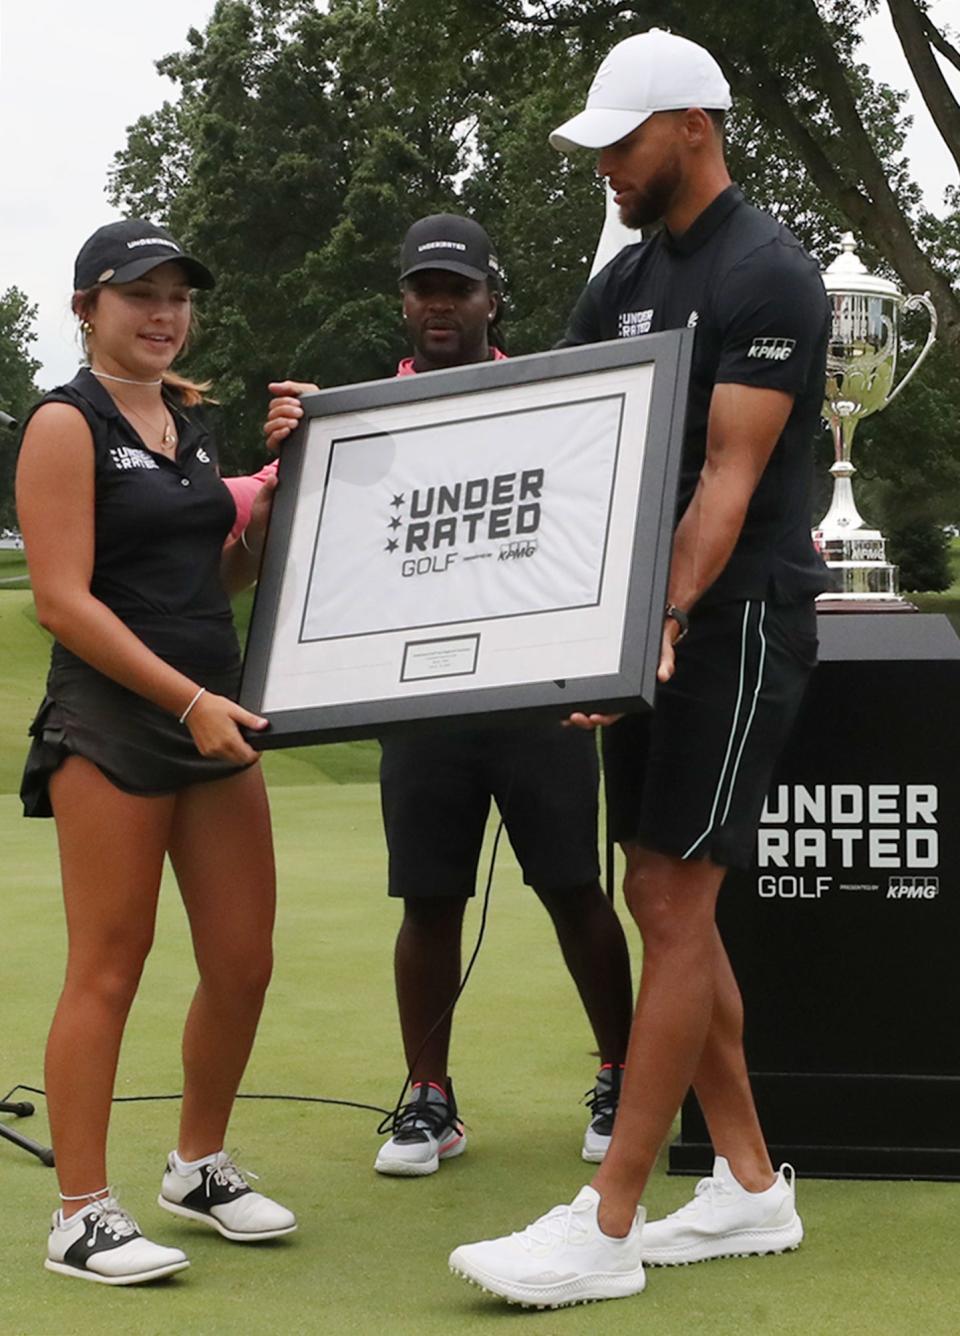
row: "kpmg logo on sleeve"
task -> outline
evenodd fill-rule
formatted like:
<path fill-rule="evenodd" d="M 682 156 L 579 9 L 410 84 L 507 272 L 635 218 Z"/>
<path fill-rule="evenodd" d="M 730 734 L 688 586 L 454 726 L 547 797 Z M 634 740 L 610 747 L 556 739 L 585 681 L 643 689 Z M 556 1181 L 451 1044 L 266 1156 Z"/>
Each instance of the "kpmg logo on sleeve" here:
<path fill-rule="evenodd" d="M 537 535 L 541 524 L 545 469 L 535 468 L 487 477 L 483 476 L 403 491 L 391 491 L 385 552 L 401 558 L 400 572 L 403 577 L 446 573 L 458 562 L 482 559 L 511 562 L 533 558 L 537 551 Z"/>
<path fill-rule="evenodd" d="M 764 359 L 770 361 L 786 361 L 792 354 L 796 345 L 796 340 L 789 338 L 762 337 L 754 339 L 747 354 L 748 358 Z"/>
<path fill-rule="evenodd" d="M 757 837 L 758 893 L 762 898 L 819 899 L 826 893 L 867 895 L 892 900 L 931 900 L 939 894 L 939 791 L 935 784 L 855 784 L 811 785 L 780 784 L 767 796 Z"/>

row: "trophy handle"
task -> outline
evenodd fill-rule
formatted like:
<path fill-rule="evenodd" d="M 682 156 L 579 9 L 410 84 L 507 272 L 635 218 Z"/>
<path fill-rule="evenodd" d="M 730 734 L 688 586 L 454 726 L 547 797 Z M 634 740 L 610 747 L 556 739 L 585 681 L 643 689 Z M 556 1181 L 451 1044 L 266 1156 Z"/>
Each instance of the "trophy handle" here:
<path fill-rule="evenodd" d="M 937 311 L 930 298 L 929 293 L 908 296 L 903 303 L 902 310 L 907 311 L 923 308 L 927 311 L 930 321 L 930 326 L 926 342 L 921 352 L 903 378 L 890 394 L 886 401 L 885 405 L 891 403 L 912 378 L 926 357 L 936 339 L 938 324 Z"/>

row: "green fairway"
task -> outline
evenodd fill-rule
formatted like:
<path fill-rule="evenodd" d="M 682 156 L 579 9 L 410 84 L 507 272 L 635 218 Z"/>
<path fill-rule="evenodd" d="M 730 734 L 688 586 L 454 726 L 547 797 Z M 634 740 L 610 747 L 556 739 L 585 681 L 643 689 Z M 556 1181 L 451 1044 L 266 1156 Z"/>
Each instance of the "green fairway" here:
<path fill-rule="evenodd" d="M 953 1336 L 960 1330 L 957 1243 L 960 1238 L 960 1185 L 809 1182 L 801 1178 L 799 1202 L 809 1237 L 794 1255 L 649 1272 L 646 1294 L 633 1299 L 537 1315 L 507 1307 L 448 1275 L 445 1257 L 456 1243 L 520 1227 L 558 1201 L 570 1199 L 590 1174 L 578 1155 L 587 1112 L 577 1103 L 594 1078 L 593 1043 L 544 914 L 520 880 L 512 854 L 502 846 L 487 937 L 457 1017 L 452 1068 L 470 1139 L 468 1152 L 426 1180 L 389 1180 L 373 1174 L 378 1114 L 314 1103 L 242 1101 L 228 1141 L 240 1163 L 262 1174 L 261 1187 L 295 1208 L 302 1224 L 294 1238 L 245 1249 L 168 1216 L 155 1205 L 164 1156 L 173 1144 L 178 1109 L 172 1101 L 119 1104 L 112 1120 L 111 1179 L 148 1234 L 189 1251 L 192 1268 L 170 1282 L 122 1290 L 70 1282 L 42 1270 L 44 1235 L 57 1192 L 53 1172 L 0 1140 L 0 1175 L 8 1208 L 0 1242 L 0 1333 L 4 1336 L 79 1336 L 101 1331 L 122 1336 L 214 1336 L 239 1330 L 306 1336 L 442 1336 L 524 1329 L 547 1335 L 653 1332 L 676 1336 Z M 374 745 L 357 744 L 267 756 L 280 871 L 276 975 L 244 1091 L 334 1097 L 389 1107 L 403 1079 L 390 961 L 399 908 L 384 897 L 385 860 L 380 829 Z M 62 971 L 64 943 L 53 823 L 21 820 L 16 796 L 26 726 L 41 693 L 48 646 L 24 592 L 0 592 L 0 637 L 5 663 L 0 740 L 0 847 L 3 851 L 0 937 L 3 947 L 0 1095 L 16 1082 L 42 1086 L 42 1050 Z M 195 978 L 183 912 L 171 882 L 164 886 L 156 943 L 131 1017 L 119 1071 L 117 1095 L 160 1094 L 179 1090 L 179 1033 Z M 673 1208 L 691 1194 L 691 1180 L 667 1177 L 661 1164 L 646 1197 L 651 1216 Z M 37 1097 L 38 1113 L 22 1129 L 42 1140 L 47 1136 L 44 1102 Z M 476 905 L 466 924 L 469 944 L 477 931 Z"/>

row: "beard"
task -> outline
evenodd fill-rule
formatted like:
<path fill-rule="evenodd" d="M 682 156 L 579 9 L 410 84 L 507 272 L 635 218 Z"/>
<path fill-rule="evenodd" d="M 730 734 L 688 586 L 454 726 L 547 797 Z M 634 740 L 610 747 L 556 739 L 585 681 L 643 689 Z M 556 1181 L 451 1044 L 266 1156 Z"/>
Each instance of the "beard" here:
<path fill-rule="evenodd" d="M 675 153 L 646 183 L 642 189 L 630 191 L 627 199 L 619 208 L 621 222 L 628 228 L 638 230 L 658 222 L 664 217 L 681 183 L 682 173 L 678 158 Z"/>

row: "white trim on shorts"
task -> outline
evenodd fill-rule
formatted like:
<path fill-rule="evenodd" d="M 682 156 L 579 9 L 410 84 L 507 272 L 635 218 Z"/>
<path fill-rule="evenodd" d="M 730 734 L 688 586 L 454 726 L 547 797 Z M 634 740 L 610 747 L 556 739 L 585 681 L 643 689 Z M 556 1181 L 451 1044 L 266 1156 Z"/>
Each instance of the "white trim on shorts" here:
<path fill-rule="evenodd" d="M 761 601 L 757 628 L 760 644 L 760 651 L 756 685 L 753 691 L 750 711 L 729 779 L 723 813 L 718 823 L 716 819 L 723 792 L 728 768 L 744 701 L 744 688 L 746 672 L 748 625 L 752 601 L 747 601 L 744 608 L 741 636 L 741 651 L 737 695 L 727 746 L 706 828 L 681 857 L 689 859 L 706 838 L 713 833 L 719 823 L 721 827 L 728 816 L 737 775 L 746 745 L 755 717 L 758 699 L 763 682 L 767 643 L 763 631 L 766 607 L 765 602 Z"/>

